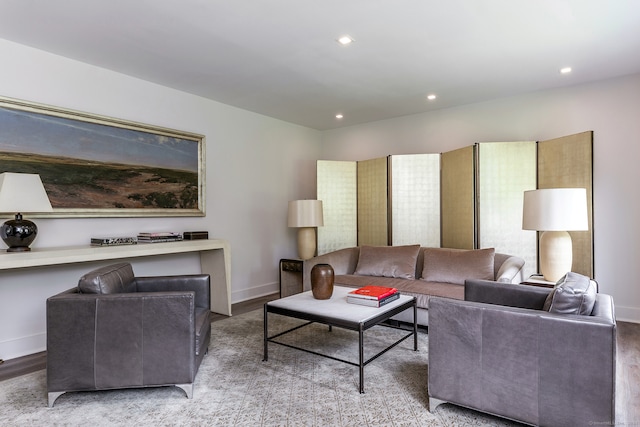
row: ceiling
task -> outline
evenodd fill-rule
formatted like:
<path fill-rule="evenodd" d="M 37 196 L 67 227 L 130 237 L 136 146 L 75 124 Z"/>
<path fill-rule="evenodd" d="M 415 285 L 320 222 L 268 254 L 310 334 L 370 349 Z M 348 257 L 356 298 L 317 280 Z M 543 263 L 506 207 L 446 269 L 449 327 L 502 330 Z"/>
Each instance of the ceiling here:
<path fill-rule="evenodd" d="M 528 92 L 572 85 L 640 72 L 640 3 L 636 0 L 231 0 L 68 0 L 58 2 L 48 0 L 0 0 L 0 38 L 23 44 L 306 127 L 323 130 L 489 100 Z M 337 43 L 336 39 L 346 33 L 356 40 L 346 47 Z M 573 67 L 571 74 L 560 74 L 560 67 Z M 438 95 L 432 102 L 425 97 L 431 93 Z M 340 112 L 345 118 L 335 119 Z"/>

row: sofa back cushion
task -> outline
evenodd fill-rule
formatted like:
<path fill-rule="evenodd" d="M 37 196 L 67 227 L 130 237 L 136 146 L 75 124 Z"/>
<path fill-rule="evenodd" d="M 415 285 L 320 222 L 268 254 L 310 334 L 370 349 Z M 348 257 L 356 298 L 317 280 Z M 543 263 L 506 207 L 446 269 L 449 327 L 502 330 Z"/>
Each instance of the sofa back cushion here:
<path fill-rule="evenodd" d="M 551 313 L 565 314 L 591 315 L 595 304 L 596 296 L 596 287 L 589 277 L 573 272 L 569 272 L 558 281 L 553 289 L 546 298 L 543 309 Z"/>
<path fill-rule="evenodd" d="M 134 274 L 130 263 L 119 263 L 100 268 L 87 273 L 81 277 L 78 283 L 78 288 L 81 293 L 96 294 L 108 294 L 134 292 L 136 287 Z"/>
<path fill-rule="evenodd" d="M 354 274 L 359 275 L 387 277 L 410 279 L 415 279 L 416 262 L 421 245 L 408 245 L 404 246 L 361 246 L 356 268 Z"/>
<path fill-rule="evenodd" d="M 470 279 L 475 279 L 494 280 L 494 265 L 495 249 L 491 248 L 475 250 L 469 250 L 442 248 L 424 248 L 424 261 L 421 279 L 426 281 L 448 283 L 463 285 L 465 280 Z"/>

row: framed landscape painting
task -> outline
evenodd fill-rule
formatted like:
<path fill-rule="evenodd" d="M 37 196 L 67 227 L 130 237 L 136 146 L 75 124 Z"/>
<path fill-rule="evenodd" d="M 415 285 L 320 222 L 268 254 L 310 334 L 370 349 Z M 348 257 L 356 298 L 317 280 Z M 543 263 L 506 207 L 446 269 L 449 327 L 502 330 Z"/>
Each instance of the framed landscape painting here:
<path fill-rule="evenodd" d="M 205 137 L 201 135 L 27 102 L 8 98 L 0 97 L 0 172 L 34 173 L 40 175 L 54 211 L 31 216 L 67 217 L 72 216 L 90 217 L 171 216 L 205 216 Z"/>

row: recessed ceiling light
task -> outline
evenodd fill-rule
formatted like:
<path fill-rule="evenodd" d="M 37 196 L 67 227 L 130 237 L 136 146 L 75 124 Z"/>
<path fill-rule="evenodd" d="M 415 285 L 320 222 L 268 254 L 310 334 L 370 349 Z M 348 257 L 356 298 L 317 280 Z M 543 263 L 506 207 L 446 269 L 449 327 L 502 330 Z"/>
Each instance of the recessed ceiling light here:
<path fill-rule="evenodd" d="M 560 71 L 561 74 L 567 74 L 571 73 L 572 69 L 571 67 L 563 67 L 565 68 L 561 68 Z"/>
<path fill-rule="evenodd" d="M 343 114 L 336 114 L 336 119 L 342 119 L 344 117 Z"/>
<path fill-rule="evenodd" d="M 355 41 L 354 40 L 351 36 L 347 35 L 343 35 L 337 39 L 337 42 L 341 44 L 342 45 L 348 45 Z"/>
<path fill-rule="evenodd" d="M 434 94 L 429 94 L 428 96 L 427 94 L 427 99 L 430 100 L 434 100 L 438 97 Z"/>

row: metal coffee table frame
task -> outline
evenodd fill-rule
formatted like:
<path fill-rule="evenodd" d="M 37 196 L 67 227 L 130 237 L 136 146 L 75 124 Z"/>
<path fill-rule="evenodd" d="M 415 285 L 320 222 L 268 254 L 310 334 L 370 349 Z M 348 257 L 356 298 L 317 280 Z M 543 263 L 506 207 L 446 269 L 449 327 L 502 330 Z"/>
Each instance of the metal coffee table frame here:
<path fill-rule="evenodd" d="M 416 313 L 416 298 L 402 295 L 400 299 L 380 308 L 363 306 L 346 303 L 346 293 L 352 289 L 348 288 L 334 287 L 334 294 L 331 299 L 335 298 L 339 301 L 333 301 L 334 307 L 336 303 L 344 302 L 344 310 L 351 315 L 343 316 L 333 310 L 322 311 L 323 300 L 316 300 L 312 311 L 304 308 L 308 303 L 309 298 L 313 298 L 310 291 L 285 298 L 269 302 L 264 305 L 264 354 L 263 361 L 268 361 L 268 346 L 269 342 L 292 348 L 359 367 L 359 392 L 364 394 L 364 367 L 377 358 L 410 337 L 414 336 L 414 351 L 418 351 Z M 318 323 L 328 325 L 330 330 L 334 326 L 349 330 L 357 331 L 359 335 L 359 359 L 357 363 L 275 340 L 274 339 L 313 323 Z M 364 361 L 364 331 L 378 325 L 406 331 L 407 329 L 392 325 L 380 324 L 395 315 L 413 307 L 414 322 L 412 330 L 401 338 L 392 344 L 368 359 Z M 308 322 L 276 334 L 272 336 L 268 336 L 268 313 L 272 313 L 309 321 Z M 279 306 L 278 302 L 296 298 L 304 303 L 298 304 L 283 304 L 286 306 Z M 358 310 L 362 313 L 362 318 L 358 317 Z"/>

